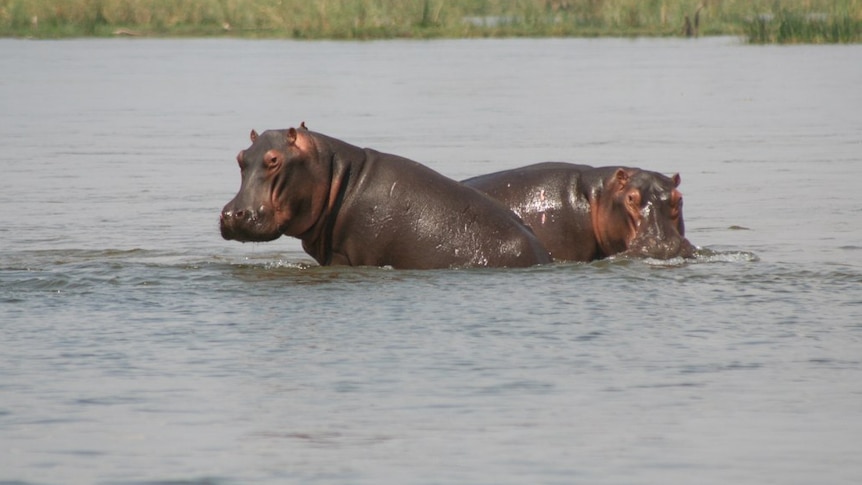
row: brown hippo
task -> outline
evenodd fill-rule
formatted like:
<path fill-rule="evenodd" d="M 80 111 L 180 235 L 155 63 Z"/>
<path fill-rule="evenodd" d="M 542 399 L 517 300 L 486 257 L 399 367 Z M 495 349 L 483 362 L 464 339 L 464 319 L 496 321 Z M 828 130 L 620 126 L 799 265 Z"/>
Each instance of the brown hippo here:
<path fill-rule="evenodd" d="M 681 181 L 678 174 L 668 177 L 658 173 L 627 167 L 595 167 L 558 162 L 546 162 L 467 179 L 462 183 L 480 190 L 509 206 L 533 231 L 556 261 L 590 261 L 617 254 L 667 259 L 675 257 L 692 258 L 696 249 L 684 236 L 681 193 L 677 189 Z"/>
<path fill-rule="evenodd" d="M 551 262 L 548 253 L 534 235 L 506 206 L 474 189 L 461 184 L 411 160 L 365 148 L 360 148 L 328 136 L 307 130 L 303 124 L 300 129 L 270 130 L 261 134 L 251 131 L 252 146 L 237 155 L 242 177 L 239 193 L 223 209 L 219 220 L 223 238 L 244 241 L 271 241 L 284 234 L 301 239 L 304 250 L 322 265 L 383 266 L 406 269 L 465 267 L 523 267 Z"/>

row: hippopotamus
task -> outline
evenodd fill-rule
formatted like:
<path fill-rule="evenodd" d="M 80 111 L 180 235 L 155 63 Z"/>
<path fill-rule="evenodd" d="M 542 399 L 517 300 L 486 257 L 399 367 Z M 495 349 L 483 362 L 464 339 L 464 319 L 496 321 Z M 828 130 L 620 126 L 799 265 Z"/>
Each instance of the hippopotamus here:
<path fill-rule="evenodd" d="M 466 267 L 524 267 L 551 262 L 547 251 L 533 234 L 508 207 L 477 190 L 446 177 L 419 163 L 402 157 L 352 145 L 326 135 L 308 130 L 303 123 L 299 129 L 251 131 L 251 146 L 237 155 L 242 180 L 238 194 L 223 208 L 220 218 L 221 235 L 228 240 L 264 242 L 286 235 L 300 239 L 304 250 L 321 265 L 387 266 L 399 269 L 420 269 Z"/>
<path fill-rule="evenodd" d="M 591 261 L 615 255 L 668 259 L 676 257 L 692 258 L 696 248 L 685 238 L 682 209 L 683 199 L 678 187 L 681 180 L 679 174 L 668 177 L 658 173 L 630 167 L 594 167 L 561 162 L 546 162 L 475 177 L 462 181 L 466 185 L 480 190 L 501 201 L 522 218 L 548 250 L 555 261 Z"/>

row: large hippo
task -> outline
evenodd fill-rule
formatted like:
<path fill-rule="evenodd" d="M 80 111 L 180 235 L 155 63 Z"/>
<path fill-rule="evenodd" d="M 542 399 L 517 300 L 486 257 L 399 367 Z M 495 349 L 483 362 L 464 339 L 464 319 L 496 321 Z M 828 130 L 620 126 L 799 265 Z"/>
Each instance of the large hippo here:
<path fill-rule="evenodd" d="M 250 132 L 252 145 L 237 156 L 242 178 L 240 191 L 223 209 L 219 220 L 223 238 L 244 241 L 271 241 L 283 235 L 299 238 L 305 251 L 322 265 L 383 266 L 405 269 L 468 267 L 523 267 L 551 262 L 548 253 L 528 228 L 504 205 L 474 189 L 461 184 L 411 160 L 365 148 L 360 148 L 328 136 L 307 130 L 303 124 L 299 129 L 271 130 L 262 133 Z"/>
<path fill-rule="evenodd" d="M 695 247 L 685 238 L 682 210 L 682 196 L 678 189 L 680 178 L 678 174 L 669 177 L 654 172 L 628 167 L 595 167 L 559 162 L 547 162 L 466 179 L 462 183 L 480 190 L 509 206 L 533 231 L 556 261 L 590 261 L 617 254 L 667 259 L 675 257 L 694 257 Z"/>

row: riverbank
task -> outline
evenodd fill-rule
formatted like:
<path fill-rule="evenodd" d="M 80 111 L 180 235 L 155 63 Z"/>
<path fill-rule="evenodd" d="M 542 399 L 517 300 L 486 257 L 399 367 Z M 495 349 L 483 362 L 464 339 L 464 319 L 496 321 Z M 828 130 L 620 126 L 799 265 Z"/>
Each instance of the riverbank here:
<path fill-rule="evenodd" d="M 0 36 L 42 38 L 126 36 L 220 36 L 313 39 L 454 38 L 526 36 L 540 37 L 553 36 L 692 36 L 731 35 L 742 36 L 754 43 L 862 43 L 862 0 L 539 0 L 419 0 L 406 2 L 397 0 L 183 0 L 0 0 Z"/>

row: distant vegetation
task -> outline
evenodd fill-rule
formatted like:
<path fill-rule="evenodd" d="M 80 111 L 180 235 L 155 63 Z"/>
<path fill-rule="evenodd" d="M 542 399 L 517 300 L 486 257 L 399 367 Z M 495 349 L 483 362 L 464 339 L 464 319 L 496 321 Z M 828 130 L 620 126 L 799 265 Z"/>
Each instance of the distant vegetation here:
<path fill-rule="evenodd" d="M 862 41 L 862 0 L 0 0 L 0 36 L 48 38 L 80 36 L 140 35 L 145 36 L 223 36 L 316 39 L 355 39 L 532 36 L 673 36 L 741 35 L 756 43 L 829 43 Z"/>

